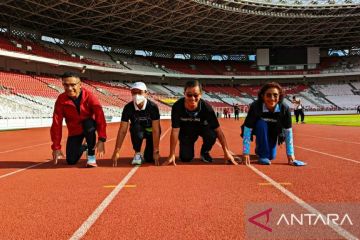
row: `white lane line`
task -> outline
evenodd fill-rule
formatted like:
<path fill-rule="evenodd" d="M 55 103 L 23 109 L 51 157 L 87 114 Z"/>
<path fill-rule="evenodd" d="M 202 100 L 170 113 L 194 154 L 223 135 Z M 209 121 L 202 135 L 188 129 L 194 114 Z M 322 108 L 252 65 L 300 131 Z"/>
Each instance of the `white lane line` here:
<path fill-rule="evenodd" d="M 70 240 L 77 240 L 82 238 L 87 232 L 108 206 L 122 189 L 128 181 L 135 173 L 139 168 L 139 166 L 134 166 L 131 170 L 116 187 L 103 201 L 88 218 L 80 227 L 70 238 Z"/>
<path fill-rule="evenodd" d="M 297 148 L 303 149 L 304 150 L 313 152 L 324 155 L 332 157 L 337 158 L 348 161 L 356 163 L 358 163 L 359 165 L 360 161 L 355 160 L 339 156 L 323 152 L 307 148 L 302 147 L 295 145 L 293 145 Z"/>
<path fill-rule="evenodd" d="M 293 135 L 296 135 L 294 136 L 299 135 L 308 136 L 312 138 L 318 138 L 328 140 L 334 141 L 347 143 L 360 145 L 360 142 L 347 141 L 338 139 L 332 138 L 323 137 L 310 135 L 306 134 L 301 134 L 297 133 Z"/>
<path fill-rule="evenodd" d="M 49 162 L 53 160 L 47 160 L 49 161 L 39 163 L 29 166 L 28 167 L 17 170 L 3 175 L 0 175 L 0 179 L 3 178 L 13 175 L 20 172 L 24 171 L 28 169 L 33 168 L 35 167 Z"/>
<path fill-rule="evenodd" d="M 40 146 L 47 145 L 51 144 L 51 142 L 45 142 L 47 143 L 42 143 L 34 145 L 33 145 L 22 147 L 17 148 L 9 150 L 4 151 L 0 151 L 0 154 L 6 153 L 13 152 L 17 151 L 31 148 Z M 112 138 L 108 140 L 108 142 L 112 141 L 117 138 Z"/>
<path fill-rule="evenodd" d="M 9 150 L 3 151 L 0 152 L 0 154 L 12 152 L 20 150 L 27 149 L 35 147 L 44 145 L 48 145 L 52 143 L 51 142 L 48 142 L 44 143 L 33 145 L 22 147 Z"/>
<path fill-rule="evenodd" d="M 248 167 L 257 174 L 276 188 L 296 203 L 309 212 L 313 214 L 320 215 L 324 218 L 326 218 L 326 216 L 306 202 L 285 188 L 279 183 L 272 179 L 268 176 L 253 166 L 251 165 L 247 165 L 247 168 Z M 346 230 L 342 228 L 338 225 L 334 224 L 331 221 L 328 226 L 341 236 L 345 238 L 345 239 L 354 240 L 358 239 L 358 238 Z"/>
<path fill-rule="evenodd" d="M 103 201 L 94 211 L 88 218 L 77 230 L 70 238 L 70 240 L 77 240 L 82 238 L 92 226 L 104 211 L 117 195 L 124 187 L 125 185 L 128 181 L 135 173 L 139 168 L 141 166 L 136 166 L 131 169 L 131 170 L 122 180 L 116 187 Z M 172 127 L 169 127 L 160 138 L 160 142 L 161 141 L 171 128 Z"/>
<path fill-rule="evenodd" d="M 321 215 L 325 220 L 326 216 L 306 202 L 298 197 L 294 194 L 269 177 L 253 166 L 252 165 L 248 165 L 249 168 L 261 177 L 270 183 L 276 188 L 303 208 L 307 210 L 309 212 L 313 214 L 320 215 Z M 349 232 L 338 225 L 335 224 L 331 222 L 327 225 L 331 228 L 338 234 L 346 239 L 352 239 L 350 240 L 358 239 L 358 238 Z"/>
<path fill-rule="evenodd" d="M 10 176 L 15 174 L 26 170 L 43 164 L 49 162 L 53 160 L 49 160 L 44 162 L 43 162 L 28 166 L 29 167 L 22 168 L 12 172 L 2 175 L 0 175 L 0 179 L 3 178 Z M 51 143 L 49 142 L 50 143 L 45 143 L 34 145 L 29 146 L 15 149 L 9 150 L 10 151 L 0 152 L 0 153 L 4 153 L 9 152 L 20 150 L 28 148 L 33 148 L 31 147 L 39 146 Z M 116 138 L 113 138 L 108 140 L 109 142 L 115 139 Z M 16 161 L 13 162 L 16 163 Z"/>
<path fill-rule="evenodd" d="M 248 167 L 257 174 L 271 184 L 280 191 L 310 213 L 320 215 L 324 218 L 326 218 L 326 216 L 324 215 L 319 211 L 291 192 L 282 186 L 277 182 L 253 166 L 251 165 L 247 165 L 247 167 Z M 338 225 L 334 224 L 331 222 L 328 226 L 341 236 L 345 238 L 345 239 L 354 240 L 358 239 L 358 238 Z M 230 151 L 231 155 L 235 155 L 234 153 Z M 235 157 L 239 160 L 241 160 L 239 157 Z M 221 146 L 217 141 L 217 145 Z"/>

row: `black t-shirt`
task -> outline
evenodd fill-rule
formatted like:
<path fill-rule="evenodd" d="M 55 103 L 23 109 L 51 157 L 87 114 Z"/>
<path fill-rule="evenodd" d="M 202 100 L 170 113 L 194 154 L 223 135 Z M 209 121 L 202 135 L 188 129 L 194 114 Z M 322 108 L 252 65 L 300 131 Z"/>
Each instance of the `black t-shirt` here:
<path fill-rule="evenodd" d="M 239 113 L 240 110 L 239 106 L 235 105 L 234 107 L 234 111 L 235 113 Z"/>
<path fill-rule="evenodd" d="M 212 129 L 216 129 L 220 126 L 218 120 L 212 107 L 207 103 L 204 100 L 200 99 L 199 104 L 197 110 L 193 111 L 186 110 L 185 105 L 185 99 L 181 98 L 173 105 L 171 114 L 172 128 L 180 128 L 180 134 L 185 135 L 191 135 L 196 133 L 203 127 L 208 126 Z"/>
<path fill-rule="evenodd" d="M 159 110 L 157 105 L 153 102 L 147 99 L 147 103 L 145 109 L 136 111 L 135 107 L 133 102 L 130 102 L 124 107 L 121 119 L 122 122 L 128 122 L 130 119 L 130 127 L 132 127 L 136 122 L 140 123 L 141 126 L 145 128 L 151 128 L 152 126 L 152 121 L 155 120 L 159 120 L 160 118 Z"/>
<path fill-rule="evenodd" d="M 254 129 L 256 123 L 258 119 L 261 119 L 268 123 L 268 132 L 271 138 L 272 137 L 276 138 L 283 129 L 287 129 L 292 127 L 291 114 L 289 107 L 284 103 L 278 103 L 278 111 L 271 112 L 265 109 L 263 102 L 256 100 L 251 105 L 245 121 L 244 125 L 249 128 Z"/>

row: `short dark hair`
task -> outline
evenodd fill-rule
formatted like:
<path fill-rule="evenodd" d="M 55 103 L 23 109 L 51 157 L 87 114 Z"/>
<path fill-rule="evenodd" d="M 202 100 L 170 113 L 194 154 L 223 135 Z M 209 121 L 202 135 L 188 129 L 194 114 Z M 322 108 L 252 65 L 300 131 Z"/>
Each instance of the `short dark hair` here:
<path fill-rule="evenodd" d="M 269 82 L 262 86 L 258 94 L 258 99 L 259 101 L 263 101 L 263 97 L 266 91 L 271 88 L 277 88 L 279 92 L 279 102 L 283 102 L 282 101 L 284 97 L 284 93 L 283 89 L 280 85 L 279 83 L 275 82 Z"/>
<path fill-rule="evenodd" d="M 200 93 L 202 93 L 202 88 L 201 83 L 197 80 L 189 80 L 191 81 L 187 81 L 184 88 L 184 92 L 185 92 L 187 88 L 199 87 Z"/>
<path fill-rule="evenodd" d="M 77 73 L 68 71 L 69 72 L 65 72 L 61 75 L 61 79 L 63 79 L 73 77 L 80 79 L 80 77 Z"/>

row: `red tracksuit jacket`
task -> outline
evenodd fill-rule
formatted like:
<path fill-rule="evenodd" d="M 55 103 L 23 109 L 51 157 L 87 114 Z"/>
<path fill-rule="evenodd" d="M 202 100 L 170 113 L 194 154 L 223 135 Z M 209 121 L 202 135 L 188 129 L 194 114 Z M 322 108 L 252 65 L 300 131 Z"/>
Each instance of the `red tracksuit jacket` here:
<path fill-rule="evenodd" d="M 75 105 L 71 99 L 64 93 L 60 94 L 56 101 L 53 116 L 53 120 L 52 125 L 50 130 L 51 138 L 53 143 L 51 147 L 53 151 L 61 149 L 62 127 L 63 118 L 64 118 L 68 129 L 68 136 L 81 135 L 83 132 L 82 121 L 86 119 L 91 118 L 95 119 L 96 123 L 96 129 L 98 134 L 98 138 L 106 138 L 106 123 L 104 113 L 101 105 L 96 96 L 87 90 L 82 87 L 82 96 L 80 104 L 80 115 L 78 112 Z"/>

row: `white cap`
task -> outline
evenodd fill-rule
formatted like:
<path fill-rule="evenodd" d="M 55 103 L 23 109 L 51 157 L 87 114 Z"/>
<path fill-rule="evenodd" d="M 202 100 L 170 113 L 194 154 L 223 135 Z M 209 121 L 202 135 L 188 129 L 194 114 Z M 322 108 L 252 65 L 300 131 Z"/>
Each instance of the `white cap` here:
<path fill-rule="evenodd" d="M 143 91 L 147 91 L 147 87 L 146 87 L 145 83 L 141 82 L 136 82 L 132 85 L 131 90 L 134 89 L 138 89 Z"/>

